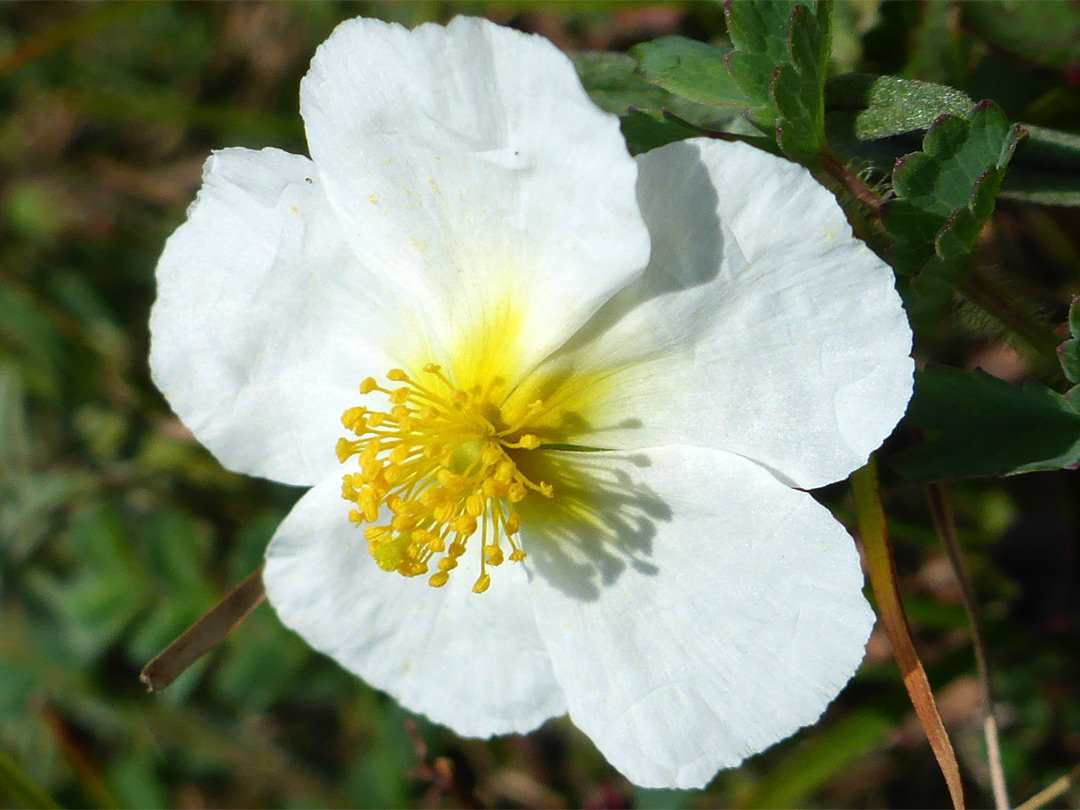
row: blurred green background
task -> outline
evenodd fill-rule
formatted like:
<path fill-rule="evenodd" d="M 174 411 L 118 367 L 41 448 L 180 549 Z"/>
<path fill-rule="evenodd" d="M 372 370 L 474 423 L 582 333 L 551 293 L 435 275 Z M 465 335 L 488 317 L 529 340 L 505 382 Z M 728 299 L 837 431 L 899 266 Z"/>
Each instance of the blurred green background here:
<path fill-rule="evenodd" d="M 162 694 L 148 695 L 137 679 L 141 666 L 259 564 L 266 542 L 300 491 L 227 473 L 189 436 L 149 381 L 145 355 L 156 258 L 197 191 L 202 164 L 211 150 L 236 145 L 306 151 L 296 91 L 315 48 L 342 19 L 364 13 L 410 24 L 471 12 L 547 36 L 565 50 L 617 50 L 672 32 L 716 42 L 724 38 L 723 10 L 714 4 L 539 3 L 383 4 L 24 3 L 0 6 L 0 804 L 6 806 L 455 806 L 622 807 L 945 806 L 948 794 L 905 695 L 885 638 L 876 630 L 861 672 L 817 725 L 716 779 L 706 792 L 646 791 L 629 786 L 564 718 L 528 736 L 468 742 L 409 714 L 309 649 L 263 605 L 222 645 Z M 1077 474 L 1064 472 L 949 485 L 968 563 L 983 607 L 1009 787 L 1015 800 L 1025 798 L 1080 762 L 1080 545 Z M 1075 4 L 860 3 L 835 7 L 834 70 L 866 70 L 946 83 L 1001 104 L 1013 119 L 1080 132 L 1080 8 Z M 886 472 L 889 452 L 905 442 L 903 427 L 884 453 L 886 498 L 909 618 L 959 757 L 972 806 L 990 803 L 971 647 L 954 577 L 930 522 L 921 487 L 897 485 Z M 1057 325 L 1080 286 L 1080 218 L 1074 210 L 1002 202 L 979 247 L 981 257 Z M 955 321 L 919 335 L 918 356 L 1022 381 L 1031 359 L 987 317 L 963 311 Z M 819 493 L 848 526 L 853 525 L 848 489 L 841 483 Z M 1080 807 L 1075 787 L 1052 806 Z"/>

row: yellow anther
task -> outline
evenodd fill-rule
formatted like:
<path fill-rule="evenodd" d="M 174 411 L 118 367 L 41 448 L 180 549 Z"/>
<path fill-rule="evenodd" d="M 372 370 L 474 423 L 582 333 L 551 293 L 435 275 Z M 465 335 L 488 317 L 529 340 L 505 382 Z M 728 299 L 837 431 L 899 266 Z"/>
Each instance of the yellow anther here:
<path fill-rule="evenodd" d="M 432 487 L 423 491 L 419 497 L 420 502 L 425 506 L 431 507 L 444 501 L 446 495 L 445 491 L 440 487 Z"/>
<path fill-rule="evenodd" d="M 423 371 L 427 373 L 437 374 L 441 371 L 441 367 L 437 364 L 433 363 L 428 363 L 423 367 Z"/>
<path fill-rule="evenodd" d="M 366 395 L 377 389 L 378 385 L 375 379 L 371 377 L 366 377 L 361 383 L 359 387 L 359 391 L 362 395 Z"/>
<path fill-rule="evenodd" d="M 438 563 L 438 567 L 442 570 L 447 572 L 456 568 L 458 564 L 454 558 L 448 557 L 441 558 Z"/>
<path fill-rule="evenodd" d="M 525 449 L 535 449 L 540 446 L 540 440 L 536 435 L 530 434 L 523 434 L 519 439 L 516 446 Z"/>
<path fill-rule="evenodd" d="M 444 571 L 440 571 L 437 573 L 432 575 L 429 579 L 429 583 L 431 587 L 438 588 L 442 587 L 447 584 L 450 575 Z"/>
<path fill-rule="evenodd" d="M 509 535 L 516 534 L 520 528 L 520 518 L 515 514 L 511 514 L 504 522 L 503 524 L 505 532 Z"/>
<path fill-rule="evenodd" d="M 402 382 L 407 381 L 408 378 L 404 370 L 397 368 L 393 368 L 388 371 L 386 375 L 387 379 L 394 382 Z"/>
<path fill-rule="evenodd" d="M 485 510 L 485 503 L 484 499 L 480 493 L 475 492 L 466 498 L 465 507 L 467 514 L 473 517 L 479 517 Z"/>
<path fill-rule="evenodd" d="M 445 468 L 440 469 L 437 475 L 438 482 L 445 488 L 449 490 L 457 490 L 464 484 L 464 477 Z"/>
<path fill-rule="evenodd" d="M 355 452 L 356 444 L 342 437 L 337 442 L 335 450 L 340 463 L 344 463 Z"/>
<path fill-rule="evenodd" d="M 527 494 L 527 489 L 523 484 L 517 481 L 515 481 L 509 484 L 507 496 L 511 503 L 517 503 L 523 501 Z"/>
<path fill-rule="evenodd" d="M 451 529 L 463 537 L 468 537 L 477 531 L 478 525 L 476 518 L 470 515 L 462 515 L 449 522 Z"/>
<path fill-rule="evenodd" d="M 411 393 L 408 387 L 401 387 L 392 392 L 389 397 L 389 401 L 394 404 L 401 404 L 406 402 L 409 398 Z"/>
<path fill-rule="evenodd" d="M 359 524 L 364 521 L 363 515 L 357 510 L 353 509 L 348 513 L 348 518 L 351 523 Z"/>
<path fill-rule="evenodd" d="M 504 554 L 501 548 L 497 545 L 486 545 L 483 550 L 486 556 L 487 564 L 494 566 L 500 565 L 504 560 Z"/>
<path fill-rule="evenodd" d="M 366 424 L 364 419 L 367 409 L 361 406 L 348 408 L 342 415 L 341 420 L 342 424 L 346 429 L 358 434 L 363 433 L 366 428 Z"/>
<path fill-rule="evenodd" d="M 391 451 L 388 457 L 392 464 L 401 464 L 409 457 L 410 449 L 408 446 L 403 444 L 396 447 Z"/>
<path fill-rule="evenodd" d="M 493 465 L 504 457 L 504 452 L 498 443 L 494 442 L 490 442 L 485 444 L 481 452 L 481 460 L 486 465 Z"/>
<path fill-rule="evenodd" d="M 456 559 L 462 556 L 465 551 L 465 544 L 459 540 L 455 540 L 450 546 L 447 552 L 450 558 Z"/>
<path fill-rule="evenodd" d="M 491 580 L 490 575 L 485 573 L 479 577 L 473 587 L 473 592 L 478 594 L 483 593 L 489 588 Z"/>
<path fill-rule="evenodd" d="M 394 530 L 400 532 L 405 532 L 414 529 L 417 524 L 415 517 L 408 515 L 396 515 L 393 519 L 391 524 Z"/>
<path fill-rule="evenodd" d="M 377 542 L 381 540 L 391 531 L 391 527 L 387 526 L 371 526 L 364 531 L 364 537 L 370 542 Z"/>
<path fill-rule="evenodd" d="M 514 562 L 520 562 L 526 558 L 526 553 L 520 549 L 515 549 L 510 556 L 510 560 Z"/>
<path fill-rule="evenodd" d="M 499 483 L 506 484 L 510 483 L 517 469 L 515 464 L 511 461 L 504 461 L 497 466 L 494 476 L 494 479 Z"/>

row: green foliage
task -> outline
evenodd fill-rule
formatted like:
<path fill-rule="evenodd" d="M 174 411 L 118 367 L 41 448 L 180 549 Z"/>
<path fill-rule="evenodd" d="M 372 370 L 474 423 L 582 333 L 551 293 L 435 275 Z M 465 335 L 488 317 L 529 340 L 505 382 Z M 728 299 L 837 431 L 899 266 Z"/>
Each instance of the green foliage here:
<path fill-rule="evenodd" d="M 633 46 L 629 52 L 637 60 L 641 75 L 649 81 L 675 95 L 718 109 L 729 108 L 733 114 L 741 114 L 749 106 L 749 100 L 732 78 L 724 59 L 730 50 L 678 36 L 667 36 Z"/>
<path fill-rule="evenodd" d="M 1045 205 L 1068 206 L 1075 207 L 1080 206 L 1080 135 L 1024 123 L 1024 128 L 1028 135 L 1024 147 L 1017 155 L 1002 185 L 1001 197 Z"/>
<path fill-rule="evenodd" d="M 944 366 L 931 366 L 917 373 L 915 391 L 906 416 L 910 423 L 937 434 L 899 454 L 892 465 L 907 479 L 924 481 L 972 476 L 988 476 L 1077 467 L 1080 463 L 1080 413 L 1073 409 L 1060 394 L 1036 383 L 1017 386 L 979 371 L 971 373 Z"/>
<path fill-rule="evenodd" d="M 1001 0 L 995 3 L 969 3 L 961 6 L 964 23 L 974 29 L 989 43 L 1035 64 L 1076 76 L 1080 71 L 1080 9 L 1073 3 L 1049 2 L 1031 2 L 1027 0 Z"/>
<path fill-rule="evenodd" d="M 774 769 L 758 784 L 747 802 L 741 805 L 750 808 L 785 808 L 806 806 L 811 798 L 838 773 L 857 765 L 858 761 L 880 744 L 890 732 L 893 722 L 887 715 L 870 710 L 849 714 L 814 740 L 798 748 L 781 766 Z"/>
<path fill-rule="evenodd" d="M 50 796 L 20 767 L 18 763 L 0 749 L 0 799 L 11 806 L 44 810 L 61 806 Z"/>
<path fill-rule="evenodd" d="M 869 141 L 929 128 L 940 115 L 964 116 L 972 108 L 972 101 L 965 93 L 947 86 L 889 76 L 854 73 L 831 77 L 825 85 L 826 128 L 831 139 Z"/>
<path fill-rule="evenodd" d="M 749 120 L 762 131 L 775 136 L 782 150 L 788 157 L 808 165 L 816 165 L 816 157 L 824 145 L 824 84 L 830 49 L 828 4 L 820 2 L 812 6 L 785 2 L 733 2 L 729 1 L 724 8 L 733 47 L 726 59 L 732 78 L 753 106 L 748 113 Z"/>
<path fill-rule="evenodd" d="M 979 233 L 993 211 L 996 197 L 1010 160 L 1025 132 L 1020 125 L 1010 125 L 1002 110 L 991 102 L 980 102 L 966 118 L 947 115 L 938 119 L 923 138 L 923 151 L 907 155 L 897 163 L 892 176 L 895 197 L 884 209 L 884 222 L 894 240 L 893 256 L 895 269 L 908 279 L 903 288 L 912 318 L 936 318 L 944 314 L 965 271 Z"/>
<path fill-rule="evenodd" d="M 571 55 L 584 87 L 598 107 L 620 116 L 624 135 L 633 155 L 668 143 L 701 134 L 702 129 L 723 129 L 740 110 L 717 108 L 671 92 L 663 83 L 650 81 L 638 74 L 636 61 L 626 54 L 606 52 L 578 52 Z"/>
<path fill-rule="evenodd" d="M 1058 355 L 1067 380 L 1074 385 L 1064 397 L 1074 409 L 1080 410 L 1080 296 L 1073 299 L 1069 312 L 1069 325 L 1071 338 L 1063 342 L 1058 348 Z"/>

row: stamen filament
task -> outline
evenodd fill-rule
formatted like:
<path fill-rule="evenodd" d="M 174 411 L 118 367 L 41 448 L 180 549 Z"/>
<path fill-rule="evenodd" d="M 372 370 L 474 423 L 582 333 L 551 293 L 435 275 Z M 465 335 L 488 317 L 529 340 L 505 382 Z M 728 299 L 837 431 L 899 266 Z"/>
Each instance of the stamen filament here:
<path fill-rule="evenodd" d="M 427 579 L 432 587 L 444 587 L 473 535 L 480 531 L 480 573 L 472 588 L 478 594 L 490 588 L 488 565 L 499 566 L 505 558 L 501 542 L 505 536 L 515 563 L 526 557 L 514 538 L 521 524 L 513 506 L 534 491 L 551 498 L 552 488 L 543 482 L 535 483 L 520 471 L 511 452 L 531 451 L 543 446 L 538 436 L 525 429 L 545 407 L 538 399 L 504 428 L 499 403 L 490 400 L 494 383 L 463 390 L 436 364 L 426 364 L 422 371 L 433 376 L 444 390 L 443 394 L 411 378 L 403 369 L 391 369 L 385 377 L 401 387 L 389 388 L 368 377 L 360 385 L 361 394 L 380 393 L 389 399 L 389 412 L 356 405 L 342 415 L 342 425 L 358 438 L 338 440 L 337 455 L 343 463 L 355 455 L 360 470 L 343 476 L 342 497 L 356 507 L 348 513 L 351 522 L 369 524 L 363 534 L 379 567 L 411 577 L 426 573 L 435 557 L 437 571 Z"/>

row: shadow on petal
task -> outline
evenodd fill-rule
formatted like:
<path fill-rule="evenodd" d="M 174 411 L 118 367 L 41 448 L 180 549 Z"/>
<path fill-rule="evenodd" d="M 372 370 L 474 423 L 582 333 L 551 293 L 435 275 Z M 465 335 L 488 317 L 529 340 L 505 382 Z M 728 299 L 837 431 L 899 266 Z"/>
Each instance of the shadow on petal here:
<path fill-rule="evenodd" d="M 652 464 L 645 454 L 626 455 L 597 452 L 550 452 L 532 455 L 524 471 L 533 481 L 543 481 L 552 485 L 555 495 L 550 499 L 534 496 L 523 501 L 518 508 L 522 521 L 522 533 L 530 576 L 542 576 L 571 597 L 586 601 L 598 599 L 601 589 L 613 586 L 628 566 L 645 575 L 654 575 L 658 570 L 651 561 L 658 522 L 671 521 L 671 507 L 634 474 L 634 470 Z"/>
<path fill-rule="evenodd" d="M 668 146 L 651 154 L 649 160 L 640 166 L 638 182 L 638 199 L 652 238 L 652 255 L 648 266 L 641 276 L 616 294 L 554 355 L 555 360 L 588 344 L 642 305 L 655 298 L 705 285 L 715 280 L 720 273 L 725 261 L 725 248 L 731 253 L 733 235 L 723 227 L 716 214 L 719 200 L 709 172 L 695 144 L 683 143 Z M 673 200 L 694 200 L 692 209 L 679 205 L 679 220 L 674 217 Z"/>

